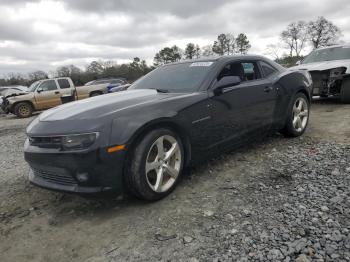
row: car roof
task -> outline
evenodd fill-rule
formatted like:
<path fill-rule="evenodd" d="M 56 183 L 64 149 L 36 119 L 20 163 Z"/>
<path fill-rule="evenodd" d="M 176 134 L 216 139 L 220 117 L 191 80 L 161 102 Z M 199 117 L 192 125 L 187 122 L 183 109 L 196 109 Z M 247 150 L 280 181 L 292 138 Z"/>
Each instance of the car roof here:
<path fill-rule="evenodd" d="M 40 79 L 34 82 L 43 81 L 52 80 L 67 79 L 71 79 L 68 77 L 56 77 L 52 78 L 48 78 Z"/>
<path fill-rule="evenodd" d="M 340 45 L 330 45 L 332 46 L 321 47 L 314 50 L 321 50 L 333 48 L 342 47 L 350 48 L 350 44 L 340 44 L 342 45 L 338 44 Z"/>
<path fill-rule="evenodd" d="M 126 78 L 122 77 L 109 77 L 107 78 L 101 78 L 93 80 L 93 81 L 108 80 L 115 80 L 113 79 L 118 80 L 122 80 Z"/>
<path fill-rule="evenodd" d="M 166 64 L 164 66 L 168 65 L 181 64 L 185 63 L 204 62 L 210 62 L 221 61 L 223 62 L 233 60 L 242 60 L 240 59 L 247 60 L 266 60 L 270 61 L 270 60 L 263 56 L 257 55 L 223 55 L 225 56 L 214 57 L 216 56 L 206 57 L 207 58 L 192 59 L 184 60 L 172 63 Z"/>
<path fill-rule="evenodd" d="M 259 60 L 267 62 L 280 71 L 282 71 L 286 70 L 283 66 L 273 61 L 272 60 L 260 55 L 223 55 L 225 56 L 215 57 L 210 57 L 197 59 L 187 60 L 166 64 L 165 64 L 161 66 L 166 66 L 180 64 L 188 63 L 203 62 L 219 62 L 223 64 L 227 62 L 233 61 L 235 60 L 239 61 L 240 60 L 247 60 L 245 61 L 254 60 Z"/>

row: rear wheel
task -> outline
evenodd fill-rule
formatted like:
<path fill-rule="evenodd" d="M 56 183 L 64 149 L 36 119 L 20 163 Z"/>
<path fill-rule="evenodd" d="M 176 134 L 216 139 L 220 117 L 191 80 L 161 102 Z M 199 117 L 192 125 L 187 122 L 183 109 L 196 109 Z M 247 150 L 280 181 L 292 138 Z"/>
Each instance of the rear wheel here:
<path fill-rule="evenodd" d="M 15 115 L 16 115 L 21 118 L 26 118 L 31 116 L 33 111 L 33 108 L 31 104 L 27 102 L 21 102 L 17 104 L 16 103 L 14 110 Z"/>
<path fill-rule="evenodd" d="M 341 89 L 340 97 L 342 102 L 345 103 L 350 103 L 350 79 L 344 79 L 342 84 Z"/>
<path fill-rule="evenodd" d="M 305 94 L 301 93 L 297 93 L 294 98 L 291 107 L 289 108 L 286 122 L 286 126 L 284 128 L 281 132 L 287 136 L 292 137 L 296 137 L 302 135 L 305 131 L 308 123 L 309 117 L 309 110 L 310 104 Z"/>
<path fill-rule="evenodd" d="M 176 186 L 183 170 L 184 156 L 183 146 L 179 137 L 172 131 L 168 129 L 158 129 L 152 131 L 145 136 L 135 148 L 130 160 L 129 168 L 125 176 L 128 188 L 136 196 L 142 199 L 154 201 L 162 198 L 169 194 Z"/>

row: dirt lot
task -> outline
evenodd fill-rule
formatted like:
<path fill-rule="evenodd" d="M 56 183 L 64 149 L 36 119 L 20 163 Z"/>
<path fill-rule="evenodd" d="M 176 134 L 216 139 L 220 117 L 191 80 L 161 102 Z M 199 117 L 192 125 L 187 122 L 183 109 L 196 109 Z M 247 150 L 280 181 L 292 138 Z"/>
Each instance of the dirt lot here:
<path fill-rule="evenodd" d="M 22 146 L 25 138 L 24 128 L 30 119 L 21 120 L 14 117 L 0 117 L 0 243 L 1 261 L 196 261 L 328 261 L 350 261 L 350 105 L 343 105 L 331 99 L 314 102 L 309 129 L 303 137 L 295 139 L 287 139 L 277 134 L 231 153 L 225 154 L 189 171 L 177 188 L 168 198 L 155 203 L 147 203 L 128 197 L 121 199 L 111 197 L 88 199 L 77 196 L 50 192 L 30 185 L 26 178 L 28 167 L 23 159 Z"/>

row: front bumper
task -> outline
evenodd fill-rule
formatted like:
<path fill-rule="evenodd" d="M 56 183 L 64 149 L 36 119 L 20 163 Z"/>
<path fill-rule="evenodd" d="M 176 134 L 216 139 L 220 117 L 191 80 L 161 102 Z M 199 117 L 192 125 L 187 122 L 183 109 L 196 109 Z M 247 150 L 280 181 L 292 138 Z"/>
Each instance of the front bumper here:
<path fill-rule="evenodd" d="M 52 190 L 76 193 L 96 193 L 110 191 L 121 193 L 123 192 L 123 174 L 125 151 L 120 151 L 110 154 L 107 153 L 105 149 L 99 149 L 88 152 L 57 152 L 57 150 L 36 147 L 32 146 L 26 140 L 25 147 L 25 159 L 30 166 L 29 179 L 31 183 L 40 187 Z M 83 175 L 86 179 L 81 179 Z"/>
<path fill-rule="evenodd" d="M 2 98 L 2 102 L 0 106 L 3 112 L 5 112 L 7 114 L 11 112 L 11 106 L 6 98 Z"/>

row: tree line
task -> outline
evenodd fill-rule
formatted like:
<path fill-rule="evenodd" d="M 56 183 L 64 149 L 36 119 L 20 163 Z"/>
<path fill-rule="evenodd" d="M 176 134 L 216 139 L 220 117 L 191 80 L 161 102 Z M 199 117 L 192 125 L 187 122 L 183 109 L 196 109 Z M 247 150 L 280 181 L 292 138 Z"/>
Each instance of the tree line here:
<path fill-rule="evenodd" d="M 320 16 L 314 21 L 307 22 L 302 20 L 290 23 L 285 30 L 280 33 L 280 37 L 281 43 L 267 45 L 267 54 L 273 56 L 276 61 L 284 65 L 289 66 L 294 65 L 295 62 L 303 58 L 302 52 L 308 45 L 315 49 L 336 44 L 341 36 L 341 30 L 335 25 L 333 23 L 322 16 Z M 280 54 L 280 49 L 287 50 L 287 53 Z"/>
<path fill-rule="evenodd" d="M 252 46 L 246 34 L 240 32 L 236 37 L 230 33 L 223 33 L 218 35 L 215 41 L 211 44 L 201 47 L 197 44 L 193 43 L 188 43 L 183 50 L 176 45 L 169 47 L 164 47 L 155 54 L 153 65 L 147 65 L 146 61 L 136 57 L 130 63 L 118 64 L 113 61 L 93 61 L 83 69 L 73 65 L 62 66 L 48 73 L 44 71 L 36 71 L 26 75 L 20 74 L 11 74 L 7 77 L 0 80 L 0 86 L 11 85 L 30 85 L 32 82 L 50 77 L 71 77 L 73 81 L 76 85 L 82 85 L 88 82 L 96 79 L 112 77 L 122 77 L 127 79 L 132 82 L 152 70 L 156 67 L 165 64 L 179 61 L 185 59 L 197 59 L 203 57 L 217 56 L 239 54 L 246 54 Z M 280 42 L 269 44 L 266 49 L 266 54 L 273 57 L 275 61 L 283 65 L 288 66 L 294 65 L 296 61 L 301 60 L 303 50 L 310 45 L 315 49 L 321 47 L 336 44 L 341 35 L 341 30 L 330 21 L 321 16 L 314 21 L 298 21 L 290 23 L 285 30 L 280 33 Z"/>
<path fill-rule="evenodd" d="M 6 78 L 0 80 L 0 86 L 19 85 L 23 85 L 28 86 L 35 81 L 51 77 L 70 77 L 76 86 L 83 85 L 90 81 L 102 78 L 122 77 L 132 82 L 154 69 L 154 66 L 148 66 L 145 60 L 135 57 L 131 63 L 119 64 L 113 61 L 93 61 L 89 64 L 83 70 L 74 65 L 70 65 L 58 67 L 56 70 L 48 73 L 40 70 L 39 71 L 35 71 L 26 75 L 20 74 L 11 74 Z"/>
<path fill-rule="evenodd" d="M 152 66 L 147 65 L 146 61 L 139 58 L 135 57 L 131 63 L 119 64 L 113 61 L 93 61 L 86 66 L 84 70 L 74 65 L 61 66 L 54 71 L 48 73 L 44 71 L 35 71 L 26 75 L 20 74 L 11 74 L 6 78 L 0 80 L 0 86 L 13 85 L 23 85 L 28 86 L 35 81 L 52 77 L 70 77 L 73 81 L 75 85 L 82 85 L 90 81 L 102 78 L 119 77 L 125 78 L 131 82 L 146 74 L 151 71 L 156 67 L 164 64 L 179 61 L 185 59 L 193 59 L 217 55 L 233 54 L 237 53 L 244 54 L 248 51 L 251 46 L 246 35 L 242 33 L 235 38 L 232 34 L 220 34 L 212 44 L 201 48 L 198 44 L 188 43 L 184 51 L 176 45 L 170 47 L 166 47 L 157 52 L 154 58 L 154 62 Z"/>
<path fill-rule="evenodd" d="M 165 47 L 158 52 L 156 54 L 154 58 L 154 65 L 157 66 L 165 64 L 179 61 L 183 59 L 197 59 L 201 57 L 220 56 L 225 55 L 242 54 L 246 54 L 251 47 L 250 43 L 247 36 L 243 33 L 241 33 L 235 38 L 233 34 L 227 33 L 225 34 L 223 33 L 218 35 L 216 40 L 212 44 L 205 46 L 201 48 L 198 44 L 190 43 L 187 44 L 184 50 L 175 45 L 171 47 Z"/>

